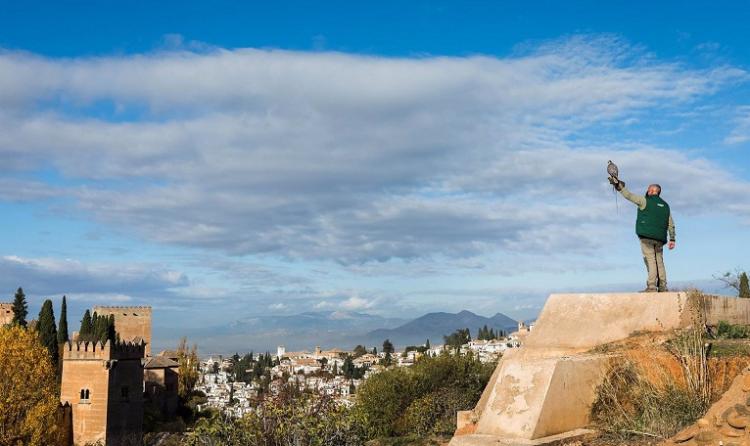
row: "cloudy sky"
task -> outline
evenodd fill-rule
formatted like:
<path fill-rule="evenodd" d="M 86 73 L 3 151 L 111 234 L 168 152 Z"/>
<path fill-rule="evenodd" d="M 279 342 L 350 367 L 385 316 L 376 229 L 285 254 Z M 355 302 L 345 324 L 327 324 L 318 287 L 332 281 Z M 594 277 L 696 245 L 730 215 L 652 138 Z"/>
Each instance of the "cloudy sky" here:
<path fill-rule="evenodd" d="M 371 3 L 327 2 L 325 6 L 273 1 L 274 7 L 212 2 L 210 8 L 176 2 L 128 4 L 127 10 L 79 3 L 2 2 L 0 27 L 0 289 L 9 301 L 16 287 L 24 286 L 35 314 L 43 298 L 67 295 L 75 313 L 93 304 L 153 305 L 157 323 L 177 335 L 184 327 L 204 327 L 253 315 L 345 310 L 400 317 L 466 309 L 488 316 L 499 311 L 519 319 L 535 316 L 549 291 L 642 289 L 645 272 L 634 230 L 635 208 L 614 195 L 604 174 L 607 160 L 615 160 L 628 187 L 641 192 L 649 182 L 661 183 L 677 224 L 677 249 L 665 256 L 672 284 L 712 286 L 712 275 L 739 267 L 750 268 L 750 152 L 750 9 L 724 9 L 718 4 L 615 2 L 603 10 L 596 2 L 577 2 L 561 11 L 554 1 L 524 8 L 521 2 L 380 2 Z"/>

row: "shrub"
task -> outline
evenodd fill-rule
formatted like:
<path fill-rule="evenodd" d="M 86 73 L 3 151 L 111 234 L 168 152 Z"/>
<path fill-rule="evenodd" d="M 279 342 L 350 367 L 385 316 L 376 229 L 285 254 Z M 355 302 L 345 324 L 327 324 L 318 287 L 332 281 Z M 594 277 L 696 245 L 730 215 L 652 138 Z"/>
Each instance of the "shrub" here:
<path fill-rule="evenodd" d="M 416 399 L 409 405 L 401 419 L 399 430 L 401 434 L 413 433 L 420 437 L 432 434 L 450 434 L 456 429 L 456 411 L 461 410 L 468 410 L 473 408 L 476 403 L 477 399 L 460 389 L 444 387 Z"/>
<path fill-rule="evenodd" d="M 743 325 L 734 325 L 729 323 L 725 321 L 719 321 L 719 322 L 716 328 L 716 337 L 724 339 L 742 339 L 750 337 L 750 329 Z"/>
<path fill-rule="evenodd" d="M 455 413 L 459 410 L 470 409 L 476 404 L 494 369 L 495 364 L 484 364 L 471 355 L 463 356 L 444 354 L 434 358 L 427 357 L 421 358 L 412 368 L 400 368 L 387 370 L 372 376 L 358 389 L 357 396 L 356 410 L 365 424 L 365 430 L 369 438 L 379 437 L 418 431 L 421 434 L 451 432 L 455 427 Z"/>
<path fill-rule="evenodd" d="M 695 394 L 673 382 L 667 382 L 664 386 L 659 386 L 647 380 L 632 361 L 626 360 L 612 368 L 598 390 L 597 398 L 592 408 L 592 419 L 596 427 L 606 435 L 621 440 L 625 440 L 636 435 L 648 434 L 664 438 L 668 438 L 686 426 L 692 423 L 704 413 L 706 406 Z"/>
<path fill-rule="evenodd" d="M 278 396 L 265 398 L 255 411 L 240 419 L 233 419 L 217 413 L 210 417 L 201 419 L 196 423 L 194 431 L 188 436 L 185 442 L 187 446 L 204 446 L 208 445 L 237 446 L 352 446 L 362 444 L 361 423 L 353 417 L 353 412 L 328 397 L 307 395 L 292 396 L 286 392 Z"/>

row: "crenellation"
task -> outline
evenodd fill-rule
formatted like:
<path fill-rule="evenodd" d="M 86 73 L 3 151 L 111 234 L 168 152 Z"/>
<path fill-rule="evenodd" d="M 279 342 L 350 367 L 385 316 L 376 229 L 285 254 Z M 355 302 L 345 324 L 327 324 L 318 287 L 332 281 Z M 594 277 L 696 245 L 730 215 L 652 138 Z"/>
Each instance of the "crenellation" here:
<path fill-rule="evenodd" d="M 145 343 L 115 342 L 98 342 L 68 341 L 63 348 L 63 358 L 66 360 L 107 360 L 138 359 L 144 357 L 145 347 Z"/>
<path fill-rule="evenodd" d="M 128 311 L 135 310 L 145 311 L 150 313 L 152 310 L 152 306 L 113 306 L 99 305 L 94 307 L 94 311 L 98 311 L 99 309 L 106 310 Z"/>
<path fill-rule="evenodd" d="M 111 359 L 111 352 L 110 343 L 75 341 L 70 341 L 65 344 L 63 355 L 63 359 L 80 360 L 107 360 Z"/>

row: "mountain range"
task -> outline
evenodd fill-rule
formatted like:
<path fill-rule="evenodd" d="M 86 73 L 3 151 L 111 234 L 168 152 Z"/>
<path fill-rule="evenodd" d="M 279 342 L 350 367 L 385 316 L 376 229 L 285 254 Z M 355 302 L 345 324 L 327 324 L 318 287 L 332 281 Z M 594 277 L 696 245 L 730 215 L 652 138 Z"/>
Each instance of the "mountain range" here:
<path fill-rule="evenodd" d="M 388 339 L 397 346 L 414 345 L 422 345 L 426 339 L 430 340 L 432 345 L 437 345 L 443 343 L 443 336 L 447 335 L 460 328 L 469 328 L 471 333 L 474 337 L 478 330 L 485 325 L 490 328 L 508 332 L 517 330 L 517 321 L 501 313 L 497 313 L 491 317 L 484 317 L 466 310 L 454 314 L 442 312 L 429 313 L 395 328 L 381 328 L 367 333 L 367 338 L 376 342 Z"/>
<path fill-rule="evenodd" d="M 283 344 L 287 350 L 310 350 L 319 345 L 324 348 L 337 347 L 348 350 L 359 344 L 380 349 L 384 340 L 389 339 L 398 349 L 407 345 L 420 345 L 428 338 L 433 345 L 441 344 L 444 336 L 460 328 L 469 328 L 473 336 L 481 326 L 508 331 L 516 330 L 516 321 L 500 313 L 488 318 L 465 310 L 455 314 L 441 312 L 429 313 L 413 320 L 390 318 L 358 312 L 336 311 L 307 312 L 289 315 L 248 316 L 223 325 L 195 328 L 154 326 L 155 351 L 173 347 L 178 341 L 176 335 L 187 336 L 190 341 L 197 342 L 202 354 L 209 353 L 226 354 L 251 351 L 259 352 L 276 350 L 276 346 Z"/>

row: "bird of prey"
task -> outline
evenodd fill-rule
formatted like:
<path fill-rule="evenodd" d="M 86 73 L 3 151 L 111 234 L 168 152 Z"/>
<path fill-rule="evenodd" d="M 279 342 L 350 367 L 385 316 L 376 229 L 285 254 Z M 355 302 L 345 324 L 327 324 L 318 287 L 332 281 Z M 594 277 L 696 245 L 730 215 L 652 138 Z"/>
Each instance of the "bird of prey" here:
<path fill-rule="evenodd" d="M 609 162 L 608 160 L 607 170 L 608 174 L 615 179 L 618 179 L 619 171 L 618 167 L 610 160 Z"/>
<path fill-rule="evenodd" d="M 619 182 L 618 174 L 619 176 L 619 170 L 616 164 L 615 164 L 609 159 L 607 167 L 607 173 L 615 180 Z M 617 212 L 619 215 L 619 206 L 617 202 L 617 197 L 616 188 L 613 183 L 613 191 L 615 194 L 615 199 Z"/>

